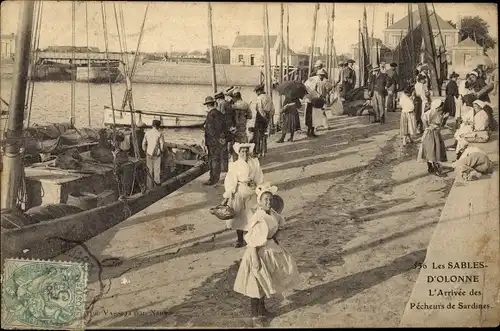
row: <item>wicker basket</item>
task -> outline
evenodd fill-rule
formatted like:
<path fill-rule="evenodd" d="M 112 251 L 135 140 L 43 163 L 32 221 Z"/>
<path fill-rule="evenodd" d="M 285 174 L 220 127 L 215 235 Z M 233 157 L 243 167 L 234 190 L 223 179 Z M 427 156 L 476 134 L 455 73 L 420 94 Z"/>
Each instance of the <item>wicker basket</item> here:
<path fill-rule="evenodd" d="M 210 213 L 214 215 L 221 220 L 228 220 L 234 218 L 235 214 L 235 211 L 230 206 L 224 205 L 219 205 L 210 209 Z"/>

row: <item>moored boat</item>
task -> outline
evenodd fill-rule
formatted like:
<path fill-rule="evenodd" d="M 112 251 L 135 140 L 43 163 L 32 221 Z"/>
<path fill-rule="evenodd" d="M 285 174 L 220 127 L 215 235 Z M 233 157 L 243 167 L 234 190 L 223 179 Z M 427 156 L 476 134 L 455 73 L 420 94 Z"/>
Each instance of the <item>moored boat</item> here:
<path fill-rule="evenodd" d="M 153 120 L 161 120 L 161 127 L 166 128 L 193 128 L 202 127 L 205 123 L 206 115 L 196 114 L 187 114 L 158 111 L 159 112 L 136 110 L 134 112 L 135 124 L 141 122 L 150 127 Z M 132 120 L 131 112 L 128 110 L 124 110 L 114 109 L 114 119 L 113 116 L 113 110 L 112 108 L 104 106 L 104 125 L 131 126 Z"/>

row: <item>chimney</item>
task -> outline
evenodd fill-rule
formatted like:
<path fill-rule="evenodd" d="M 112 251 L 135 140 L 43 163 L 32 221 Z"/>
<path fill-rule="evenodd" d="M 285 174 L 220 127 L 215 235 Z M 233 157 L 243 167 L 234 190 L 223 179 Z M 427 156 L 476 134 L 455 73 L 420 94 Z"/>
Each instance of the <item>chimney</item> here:
<path fill-rule="evenodd" d="M 384 19 L 385 28 L 388 28 L 389 26 L 389 13 L 387 12 L 385 12 L 385 21 Z"/>
<path fill-rule="evenodd" d="M 391 24 L 389 25 L 393 25 L 394 23 L 394 14 L 391 14 Z"/>

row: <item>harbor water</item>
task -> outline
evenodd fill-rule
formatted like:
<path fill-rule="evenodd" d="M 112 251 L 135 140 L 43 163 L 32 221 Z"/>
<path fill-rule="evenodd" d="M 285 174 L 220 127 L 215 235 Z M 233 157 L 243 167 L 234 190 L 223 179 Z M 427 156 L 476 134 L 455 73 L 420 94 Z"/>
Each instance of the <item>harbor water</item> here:
<path fill-rule="evenodd" d="M 162 111 L 179 113 L 206 114 L 206 107 L 202 105 L 206 96 L 213 95 L 211 85 L 141 84 L 136 82 L 133 86 L 133 93 L 134 109 L 148 111 Z M 108 84 L 91 84 L 76 82 L 75 95 L 75 127 L 89 127 L 89 103 L 90 105 L 90 125 L 95 128 L 103 126 L 103 112 L 104 106 L 111 106 L 111 94 L 115 108 L 120 108 L 125 92 L 125 83 L 112 84 L 112 90 Z M 35 82 L 31 114 L 30 125 L 36 124 L 41 125 L 53 123 L 69 122 L 71 110 L 71 82 Z M 178 143 L 200 144 L 203 138 L 203 132 L 201 128 L 195 129 L 168 129 L 165 133 L 166 139 L 171 142 Z M 1 97 L 9 103 L 12 83 L 10 79 L 1 79 Z M 255 100 L 256 96 L 252 87 L 241 87 L 242 98 L 248 102 Z M 279 104 L 279 98 L 274 92 L 275 106 Z M 227 86 L 219 86 L 220 91 Z M 90 86 L 90 99 L 88 90 Z"/>

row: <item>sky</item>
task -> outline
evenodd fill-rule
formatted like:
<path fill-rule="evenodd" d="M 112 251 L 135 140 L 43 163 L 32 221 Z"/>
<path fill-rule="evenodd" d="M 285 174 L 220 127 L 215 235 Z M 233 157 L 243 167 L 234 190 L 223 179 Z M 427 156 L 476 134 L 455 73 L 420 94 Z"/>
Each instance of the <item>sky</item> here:
<path fill-rule="evenodd" d="M 206 50 L 209 44 L 208 29 L 208 2 L 150 2 L 140 52 L 158 52 Z M 237 34 L 263 35 L 263 3 L 214 2 L 212 6 L 212 15 L 214 44 L 231 46 Z M 40 37 L 40 49 L 52 45 L 72 45 L 72 1 L 50 1 L 43 1 Z M 123 1 L 118 2 L 104 1 L 110 51 L 120 51 L 113 7 L 122 8 L 125 21 L 126 40 L 129 51 L 136 48 L 140 29 L 147 3 L 143 2 Z M 77 1 L 75 7 L 75 46 L 86 46 L 88 24 L 89 45 L 105 50 L 104 32 L 102 20 L 101 3 L 94 1 Z M 364 4 L 355 3 L 336 3 L 335 10 L 334 37 L 337 54 L 350 52 L 351 45 L 357 43 L 358 20 L 362 20 Z M 290 46 L 295 52 L 311 45 L 314 7 L 314 3 L 289 3 Z M 435 3 L 435 11 L 444 19 L 456 22 L 459 16 L 479 15 L 490 25 L 490 36 L 498 38 L 497 6 L 491 3 Z M 374 37 L 383 39 L 385 12 L 392 12 L 395 22 L 407 15 L 407 4 L 381 3 L 366 4 L 369 32 L 374 26 Z M 1 21 L 0 30 L 2 34 L 16 33 L 21 0 L 2 1 L 0 9 Z M 327 13 L 331 12 L 332 4 L 322 3 L 319 11 L 316 38 L 316 45 L 323 48 L 325 44 L 327 25 Z M 280 3 L 268 3 L 269 23 L 270 34 L 279 34 L 280 26 Z M 428 2 L 428 9 L 432 11 L 432 4 Z M 86 9 L 89 15 L 86 21 Z M 418 9 L 414 3 L 413 10 Z"/>

